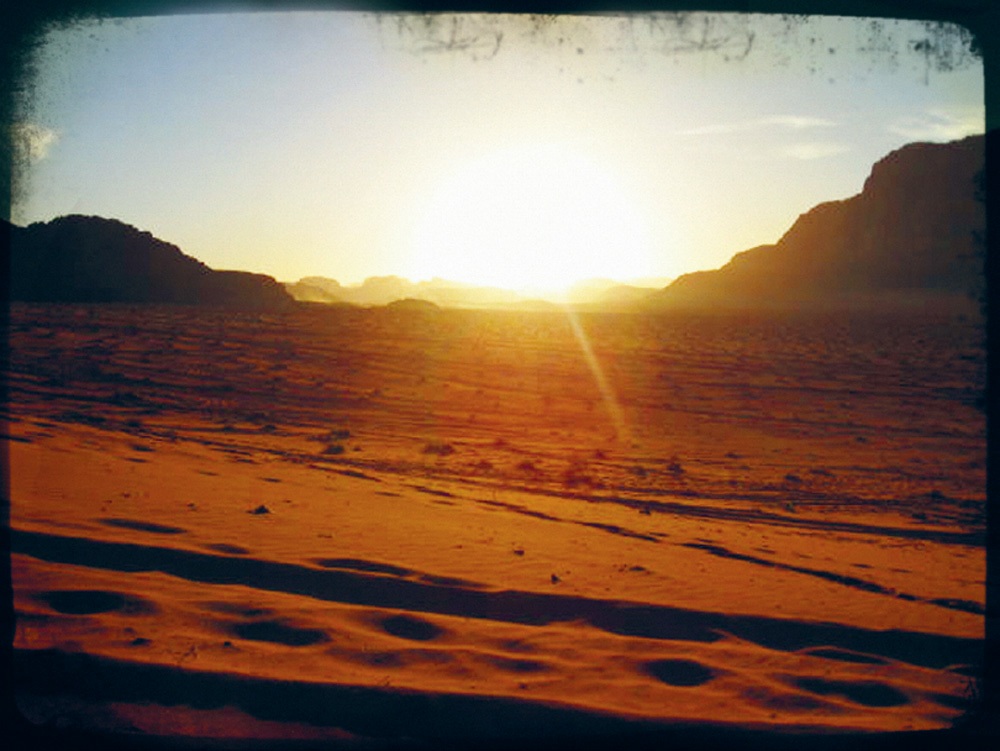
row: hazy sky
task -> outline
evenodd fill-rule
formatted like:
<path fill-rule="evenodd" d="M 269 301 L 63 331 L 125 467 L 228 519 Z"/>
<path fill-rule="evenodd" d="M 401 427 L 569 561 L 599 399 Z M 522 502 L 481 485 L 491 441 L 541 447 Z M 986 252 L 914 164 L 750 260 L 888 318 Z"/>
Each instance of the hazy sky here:
<path fill-rule="evenodd" d="M 51 31 L 35 57 L 35 85 L 16 126 L 31 159 L 12 218 L 19 225 L 72 213 L 111 216 L 159 236 L 211 266 L 264 272 L 285 281 L 321 274 L 348 283 L 384 273 L 543 289 L 587 277 L 667 277 L 722 265 L 736 252 L 776 240 L 813 204 L 857 194 L 875 160 L 913 140 L 947 141 L 984 130 L 983 68 L 956 27 L 844 19 L 793 21 L 761 17 L 678 15 L 559 19 L 550 23 L 512 16 L 438 16 L 430 24 L 418 17 L 329 12 L 182 16 L 92 22 Z"/>

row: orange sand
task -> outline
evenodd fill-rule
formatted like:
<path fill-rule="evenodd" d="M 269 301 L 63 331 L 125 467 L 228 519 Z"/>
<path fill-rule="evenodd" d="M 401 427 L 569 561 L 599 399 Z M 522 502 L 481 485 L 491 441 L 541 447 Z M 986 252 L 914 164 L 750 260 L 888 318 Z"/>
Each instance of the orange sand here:
<path fill-rule="evenodd" d="M 580 316 L 601 375 L 594 374 L 566 318 L 558 314 L 312 309 L 274 316 L 165 308 L 16 306 L 12 312 L 10 449 L 16 634 L 15 679 L 22 711 L 34 721 L 199 736 L 315 738 L 457 738 L 597 732 L 684 722 L 751 728 L 877 731 L 947 727 L 968 708 L 983 643 L 985 422 L 973 403 L 983 381 L 983 357 L 972 322 L 897 317 Z"/>

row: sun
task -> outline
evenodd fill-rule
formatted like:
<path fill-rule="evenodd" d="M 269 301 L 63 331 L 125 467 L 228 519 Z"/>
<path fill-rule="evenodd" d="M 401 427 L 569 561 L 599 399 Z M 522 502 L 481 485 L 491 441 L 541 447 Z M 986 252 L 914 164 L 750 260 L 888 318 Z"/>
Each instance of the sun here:
<path fill-rule="evenodd" d="M 457 169 L 430 194 L 415 232 L 406 275 L 415 280 L 434 277 L 528 293 L 557 295 L 579 281 L 592 278 L 626 279 L 650 274 L 652 255 L 647 229 L 636 207 L 611 172 L 580 151 L 557 143 L 513 147 L 493 152 Z"/>

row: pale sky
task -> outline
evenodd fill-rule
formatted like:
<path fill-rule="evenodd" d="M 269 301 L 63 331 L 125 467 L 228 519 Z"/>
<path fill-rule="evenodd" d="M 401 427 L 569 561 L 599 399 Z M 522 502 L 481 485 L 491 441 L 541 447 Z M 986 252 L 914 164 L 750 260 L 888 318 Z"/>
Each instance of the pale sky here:
<path fill-rule="evenodd" d="M 417 280 L 434 277 L 540 291 L 594 276 L 627 281 L 719 267 L 738 251 L 778 240 L 799 215 L 818 203 L 858 194 L 874 162 L 909 141 L 949 141 L 984 130 L 983 71 L 958 27 L 848 19 L 790 20 L 729 15 L 563 17 L 548 24 L 510 16 L 438 16 L 429 28 L 421 18 L 337 12 L 292 13 L 182 16 L 95 21 L 51 31 L 37 53 L 33 94 L 18 117 L 17 133 L 30 159 L 11 218 L 20 225 L 73 213 L 117 218 L 170 242 L 214 268 L 263 272 L 286 282 L 315 274 L 354 284 L 369 276 L 395 274 Z"/>

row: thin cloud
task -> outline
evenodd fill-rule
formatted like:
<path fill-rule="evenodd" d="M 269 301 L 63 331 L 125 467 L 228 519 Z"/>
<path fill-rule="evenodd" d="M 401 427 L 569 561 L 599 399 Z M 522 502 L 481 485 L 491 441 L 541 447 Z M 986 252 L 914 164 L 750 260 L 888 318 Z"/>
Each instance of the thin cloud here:
<path fill-rule="evenodd" d="M 15 123 L 12 127 L 12 142 L 18 156 L 32 163 L 39 162 L 48 156 L 52 148 L 59 141 L 59 135 L 55 130 L 32 123 L 23 123 Z"/>
<path fill-rule="evenodd" d="M 835 127 L 836 123 L 828 119 L 804 116 L 786 115 L 778 115 L 731 123 L 724 123 L 707 125 L 681 131 L 680 135 L 722 135 L 765 128 L 776 127 L 800 130 L 811 128 Z"/>
<path fill-rule="evenodd" d="M 952 112 L 940 109 L 929 110 L 917 116 L 901 118 L 889 126 L 889 131 L 915 141 L 946 141 L 957 140 L 970 135 L 983 133 L 985 128 L 983 110 L 971 108 L 960 112 Z"/>
<path fill-rule="evenodd" d="M 772 116 L 774 117 L 765 118 L 760 122 L 764 126 L 770 126 L 774 125 L 791 128 L 797 130 L 818 127 L 833 127 L 837 124 L 829 119 L 804 116 Z"/>
<path fill-rule="evenodd" d="M 812 160 L 825 158 L 848 152 L 852 149 L 849 145 L 836 142 L 800 142 L 783 148 L 783 154 L 794 159 L 805 160 Z"/>

